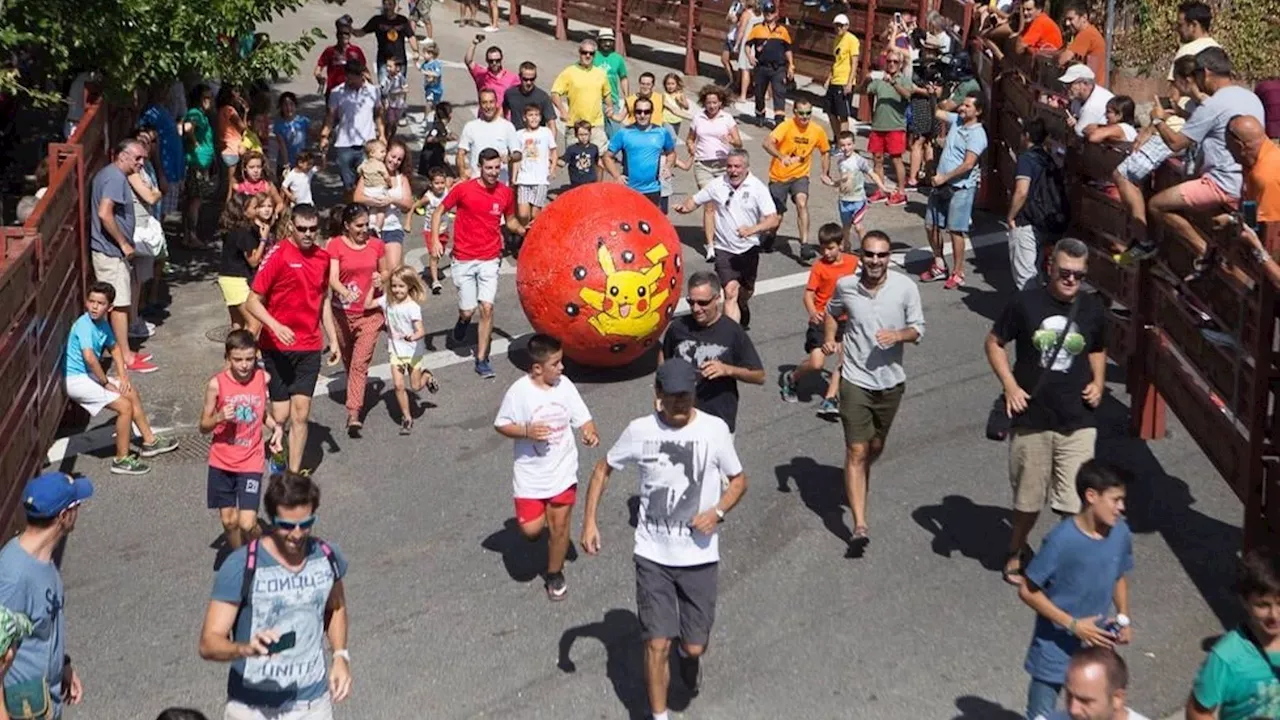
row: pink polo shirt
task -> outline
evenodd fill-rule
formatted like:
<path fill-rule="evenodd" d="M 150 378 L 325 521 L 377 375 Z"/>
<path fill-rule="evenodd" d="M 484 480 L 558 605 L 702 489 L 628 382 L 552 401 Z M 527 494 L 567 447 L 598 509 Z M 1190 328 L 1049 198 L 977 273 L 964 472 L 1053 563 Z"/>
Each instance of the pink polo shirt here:
<path fill-rule="evenodd" d="M 492 89 L 496 95 L 500 107 L 506 90 L 520 84 L 519 75 L 505 68 L 496 75 L 489 72 L 487 68 L 480 64 L 472 64 L 468 69 L 477 88 L 477 93 L 486 89 Z"/>

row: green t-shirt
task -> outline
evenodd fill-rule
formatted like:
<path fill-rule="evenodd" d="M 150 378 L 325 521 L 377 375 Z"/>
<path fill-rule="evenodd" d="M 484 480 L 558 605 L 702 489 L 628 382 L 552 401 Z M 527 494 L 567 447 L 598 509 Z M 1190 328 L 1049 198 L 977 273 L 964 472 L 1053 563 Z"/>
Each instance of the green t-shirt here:
<path fill-rule="evenodd" d="M 601 67 L 606 70 L 613 103 L 616 107 L 625 100 L 621 91 L 620 84 L 621 78 L 627 77 L 627 70 L 624 58 L 621 54 L 615 51 L 606 56 L 597 50 L 593 62 L 594 66 Z"/>
<path fill-rule="evenodd" d="M 1195 679 L 1193 690 L 1195 700 L 1203 709 L 1218 710 L 1218 720 L 1248 720 L 1261 717 L 1272 718 L 1280 717 L 1280 683 L 1273 668 L 1280 668 L 1280 652 L 1269 652 L 1266 660 L 1257 646 L 1237 629 L 1223 636 L 1211 649 Z"/>
<path fill-rule="evenodd" d="M 970 93 L 980 92 L 980 84 L 976 78 L 971 78 L 962 82 L 957 86 L 950 99 L 957 105 L 961 104 Z"/>
<path fill-rule="evenodd" d="M 883 131 L 906 130 L 906 119 L 905 115 L 908 102 L 908 98 L 902 96 L 893 85 L 883 79 L 875 79 L 869 83 L 866 92 L 867 96 L 875 99 L 872 121 L 872 130 Z M 910 89 L 913 85 L 904 77 L 898 77 L 898 84 L 905 89 Z"/>
<path fill-rule="evenodd" d="M 215 151 L 213 129 L 206 114 L 198 108 L 191 108 L 183 117 L 183 122 L 191 124 L 194 130 L 192 137 L 187 141 L 186 160 L 188 167 L 198 167 L 202 169 L 208 169 L 213 161 Z"/>

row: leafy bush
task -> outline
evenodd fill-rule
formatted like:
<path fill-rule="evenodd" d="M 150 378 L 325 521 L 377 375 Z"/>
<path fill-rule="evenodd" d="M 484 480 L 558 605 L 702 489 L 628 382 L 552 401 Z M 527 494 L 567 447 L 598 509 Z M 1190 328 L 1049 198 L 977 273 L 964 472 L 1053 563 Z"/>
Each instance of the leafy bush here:
<path fill-rule="evenodd" d="M 1229 53 L 1238 74 L 1242 79 L 1252 81 L 1280 74 L 1280 24 L 1277 17 L 1280 12 L 1276 0 L 1207 0 L 1214 12 L 1211 34 Z M 1179 43 L 1176 31 L 1177 8 L 1181 0 L 1119 0 L 1118 9 L 1128 27 L 1117 33 L 1114 44 L 1116 58 L 1120 65 L 1163 77 L 1166 73 Z"/>

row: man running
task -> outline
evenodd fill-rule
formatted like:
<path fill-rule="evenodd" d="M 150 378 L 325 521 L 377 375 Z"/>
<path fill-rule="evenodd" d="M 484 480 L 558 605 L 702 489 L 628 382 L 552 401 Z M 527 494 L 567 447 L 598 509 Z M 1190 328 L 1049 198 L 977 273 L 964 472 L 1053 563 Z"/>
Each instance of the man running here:
<path fill-rule="evenodd" d="M 498 180 L 504 166 L 501 155 L 494 148 L 486 148 L 479 153 L 479 177 L 456 184 L 433 212 L 431 223 L 430 252 L 436 259 L 444 255 L 440 236 L 444 215 L 451 211 L 457 211 L 453 226 L 454 243 L 451 270 L 453 282 L 458 290 L 459 315 L 451 335 L 456 344 L 463 342 L 472 317 L 478 306 L 480 315 L 474 370 L 484 379 L 493 379 L 496 375 L 491 365 L 489 355 L 493 324 L 493 306 L 497 290 L 502 243 L 500 220 L 505 220 L 505 228 L 517 235 L 523 235 L 525 229 L 516 216 L 515 196 L 511 188 Z"/>
<path fill-rule="evenodd" d="M 692 364 L 678 358 L 667 361 L 657 370 L 655 387 L 658 411 L 632 421 L 592 474 L 585 506 L 582 545 L 585 552 L 594 556 L 602 549 L 596 520 L 597 510 L 612 471 L 634 464 L 640 469 L 639 504 L 634 553 L 638 615 L 645 644 L 645 683 L 654 720 L 668 720 L 667 701 L 671 639 L 677 638 L 680 677 L 691 694 L 699 690 L 700 659 L 707 647 L 715 614 L 719 557 L 717 528 L 746 492 L 747 481 L 729 429 L 718 417 L 694 409 L 698 373 Z M 719 482 L 723 475 L 730 479 L 724 490 Z"/>
<path fill-rule="evenodd" d="M 244 309 L 264 326 L 259 343 L 265 370 L 269 375 L 268 390 L 273 421 L 288 428 L 288 468 L 299 473 L 306 444 L 312 397 L 318 377 L 325 337 L 328 341 L 331 362 L 335 362 L 339 344 L 329 299 L 329 254 L 318 246 L 319 217 L 314 205 L 296 205 L 292 211 L 292 235 L 275 246 L 263 260 L 257 271 Z"/>
<path fill-rule="evenodd" d="M 673 134 L 666 127 L 651 123 L 655 107 L 653 98 L 641 97 L 635 100 L 633 110 L 636 120 L 634 124 L 621 129 L 613 135 L 604 158 L 605 167 L 615 182 L 623 182 L 622 175 L 626 175 L 625 185 L 643 195 L 657 206 L 661 206 L 660 167 L 665 157 L 670 164 L 675 162 L 675 140 Z M 619 155 L 625 156 L 620 162 Z"/>
<path fill-rule="evenodd" d="M 764 140 L 763 148 L 772 158 L 769 170 L 769 189 L 780 215 L 785 213 L 788 196 L 796 205 L 801 258 L 807 261 L 817 256 L 817 250 L 809 245 L 809 217 L 808 204 L 810 175 L 813 153 L 819 153 L 823 183 L 834 185 L 830 175 L 830 144 L 825 131 L 811 120 L 813 109 L 809 100 L 797 99 L 793 107 L 793 117 L 779 123 Z M 763 244 L 767 252 L 772 250 L 777 232 L 770 232 Z"/>

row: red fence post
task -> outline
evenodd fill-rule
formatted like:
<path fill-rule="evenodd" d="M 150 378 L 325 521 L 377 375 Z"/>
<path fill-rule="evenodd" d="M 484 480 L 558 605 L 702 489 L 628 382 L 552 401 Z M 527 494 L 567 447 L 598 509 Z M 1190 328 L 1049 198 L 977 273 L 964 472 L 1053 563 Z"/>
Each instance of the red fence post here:
<path fill-rule="evenodd" d="M 870 71 L 871 63 L 871 57 L 876 30 L 875 16 L 877 5 L 877 0 L 868 0 L 866 26 L 861 62 L 861 71 L 859 79 L 864 81 Z M 862 93 L 859 97 L 858 118 L 859 122 L 866 123 L 871 120 L 871 103 L 867 101 L 866 93 Z"/>
<path fill-rule="evenodd" d="M 627 54 L 627 43 L 623 33 L 623 8 L 624 0 L 615 0 L 615 15 L 613 29 L 615 34 L 617 51 L 625 57 Z"/>
<path fill-rule="evenodd" d="M 516 26 L 519 24 L 520 16 L 520 0 L 511 0 L 509 16 L 508 18 L 509 22 L 509 26 Z"/>
<path fill-rule="evenodd" d="M 564 0 L 556 0 L 555 7 L 555 35 L 556 39 L 562 41 L 567 40 L 567 26 L 565 14 Z"/>
<path fill-rule="evenodd" d="M 698 0 L 687 0 L 688 8 L 686 34 L 686 49 L 684 71 L 684 75 L 696 75 L 698 67 L 698 51 L 695 45 L 695 26 Z"/>

